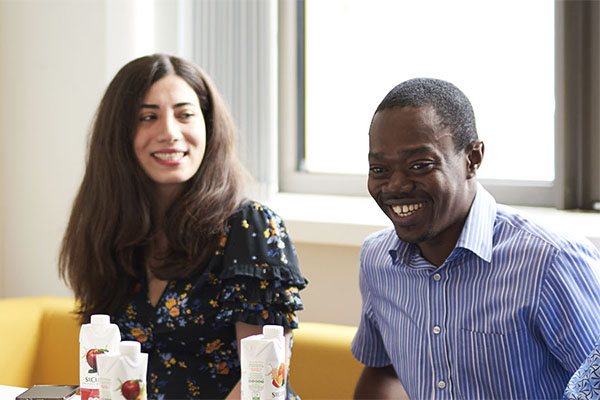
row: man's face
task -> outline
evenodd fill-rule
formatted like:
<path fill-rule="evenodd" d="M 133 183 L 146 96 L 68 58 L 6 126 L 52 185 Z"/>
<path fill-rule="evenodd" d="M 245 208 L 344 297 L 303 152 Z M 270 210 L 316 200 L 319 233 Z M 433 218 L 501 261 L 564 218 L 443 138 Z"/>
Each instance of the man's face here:
<path fill-rule="evenodd" d="M 376 114 L 372 123 L 369 140 L 369 165 L 368 190 L 383 211 L 391 220 L 400 239 L 408 242 L 421 244 L 428 243 L 435 247 L 453 247 L 458 239 L 472 202 L 474 192 L 469 180 L 474 174 L 469 174 L 469 165 L 468 150 L 456 152 L 451 131 L 439 125 L 439 119 L 433 108 L 428 106 L 416 108 L 409 107 L 387 109 Z"/>

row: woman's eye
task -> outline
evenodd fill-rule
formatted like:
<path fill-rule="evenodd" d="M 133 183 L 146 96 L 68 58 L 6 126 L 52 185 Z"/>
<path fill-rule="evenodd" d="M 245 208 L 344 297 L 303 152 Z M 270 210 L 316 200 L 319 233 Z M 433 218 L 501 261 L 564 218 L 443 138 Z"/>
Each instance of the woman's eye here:
<path fill-rule="evenodd" d="M 179 115 L 181 119 L 188 119 L 194 116 L 195 114 L 192 112 L 184 112 Z"/>
<path fill-rule="evenodd" d="M 139 119 L 140 122 L 149 121 L 157 118 L 153 115 L 141 115 Z"/>

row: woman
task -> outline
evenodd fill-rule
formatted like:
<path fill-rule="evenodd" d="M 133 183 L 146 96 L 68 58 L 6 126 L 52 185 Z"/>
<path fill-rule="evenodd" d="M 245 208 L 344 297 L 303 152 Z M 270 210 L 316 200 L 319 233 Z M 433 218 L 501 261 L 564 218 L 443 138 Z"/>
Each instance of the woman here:
<path fill-rule="evenodd" d="M 235 129 L 228 111 L 208 76 L 192 62 L 166 55 L 153 55 L 134 60 L 123 67 L 109 85 L 98 109 L 89 144 L 86 171 L 63 240 L 59 261 L 60 274 L 74 290 L 82 322 L 87 322 L 93 313 L 109 313 L 120 328 L 123 340 L 138 340 L 149 355 L 148 398 L 239 398 L 239 339 L 260 332 L 264 324 L 284 325 L 289 352 L 291 348 L 291 329 L 297 327 L 296 311 L 303 309 L 297 292 L 307 284 L 298 268 L 295 251 L 280 217 L 267 207 L 244 198 L 246 173 L 235 154 Z M 288 398 L 295 396 L 288 385 Z"/>

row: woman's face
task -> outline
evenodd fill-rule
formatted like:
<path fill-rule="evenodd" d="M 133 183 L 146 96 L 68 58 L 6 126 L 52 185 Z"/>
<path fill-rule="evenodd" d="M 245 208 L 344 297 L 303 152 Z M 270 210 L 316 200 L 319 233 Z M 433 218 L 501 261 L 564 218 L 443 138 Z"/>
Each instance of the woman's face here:
<path fill-rule="evenodd" d="M 206 143 L 206 126 L 196 93 L 181 77 L 173 74 L 163 77 L 152 85 L 143 99 L 139 112 L 137 126 L 134 139 L 134 151 L 141 166 L 147 175 L 157 184 L 160 195 L 169 197 L 178 192 L 184 182 L 188 181 L 198 170 L 203 159 Z"/>

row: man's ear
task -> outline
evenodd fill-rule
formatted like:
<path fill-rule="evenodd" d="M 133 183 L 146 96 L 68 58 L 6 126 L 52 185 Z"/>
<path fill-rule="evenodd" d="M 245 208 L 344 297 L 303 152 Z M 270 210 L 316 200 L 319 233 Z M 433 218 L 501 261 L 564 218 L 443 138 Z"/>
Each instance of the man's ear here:
<path fill-rule="evenodd" d="M 468 162 L 467 167 L 468 167 L 467 176 L 468 179 L 474 178 L 478 169 L 481 165 L 484 153 L 484 143 L 481 141 L 475 141 L 468 146 L 468 150 L 467 155 Z"/>

